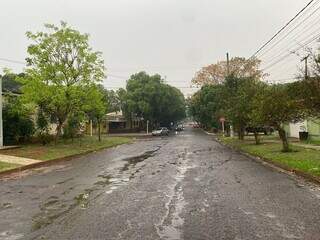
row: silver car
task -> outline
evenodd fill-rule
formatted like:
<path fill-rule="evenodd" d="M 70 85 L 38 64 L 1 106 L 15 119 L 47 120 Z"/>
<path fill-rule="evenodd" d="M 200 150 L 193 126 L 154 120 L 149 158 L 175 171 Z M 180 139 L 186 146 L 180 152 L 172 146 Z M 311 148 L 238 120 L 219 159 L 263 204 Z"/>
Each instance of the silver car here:
<path fill-rule="evenodd" d="M 169 135 L 169 131 L 166 127 L 162 127 L 157 129 L 153 131 L 152 130 L 152 135 L 155 136 L 164 136 L 164 135 L 168 136 Z"/>

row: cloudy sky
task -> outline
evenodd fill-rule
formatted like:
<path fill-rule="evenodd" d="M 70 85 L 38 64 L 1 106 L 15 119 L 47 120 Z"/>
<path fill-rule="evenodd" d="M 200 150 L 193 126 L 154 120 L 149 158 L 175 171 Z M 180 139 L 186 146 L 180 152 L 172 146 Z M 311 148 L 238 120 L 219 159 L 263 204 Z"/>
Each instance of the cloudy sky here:
<path fill-rule="evenodd" d="M 224 59 L 227 51 L 233 56 L 240 56 L 249 57 L 287 21 L 292 18 L 309 0 L 86 0 L 0 0 L 0 26 L 1 32 L 0 43 L 0 58 L 4 58 L 22 61 L 26 58 L 26 49 L 29 43 L 25 36 L 27 30 L 35 31 L 43 29 L 43 23 L 53 23 L 58 24 L 60 20 L 67 21 L 70 25 L 79 30 L 90 34 L 90 42 L 93 48 L 102 52 L 106 63 L 108 78 L 104 83 L 106 87 L 115 88 L 124 86 L 126 80 L 131 74 L 144 69 L 149 73 L 159 73 L 166 78 L 167 82 L 180 88 L 186 94 L 195 90 L 190 88 L 190 81 L 197 70 L 202 66 Z M 24 69 L 21 65 L 0 60 L 0 67 L 8 67 L 18 72 Z"/>

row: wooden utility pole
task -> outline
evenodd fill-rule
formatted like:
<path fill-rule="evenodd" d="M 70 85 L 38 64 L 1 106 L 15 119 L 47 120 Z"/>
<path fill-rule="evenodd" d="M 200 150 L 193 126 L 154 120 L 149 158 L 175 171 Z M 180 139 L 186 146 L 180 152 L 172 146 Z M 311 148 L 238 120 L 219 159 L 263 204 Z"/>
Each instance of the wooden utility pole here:
<path fill-rule="evenodd" d="M 227 61 L 227 76 L 229 76 L 230 72 L 230 66 L 229 57 L 229 53 L 226 53 Z"/>
<path fill-rule="evenodd" d="M 227 78 L 230 74 L 230 63 L 229 54 L 227 51 L 226 55 L 227 59 Z M 230 126 L 230 136 L 233 137 L 234 135 L 233 129 L 233 125 L 231 123 Z M 223 135 L 224 133 L 224 122 L 223 124 Z"/>
<path fill-rule="evenodd" d="M 308 59 L 310 55 L 308 55 L 301 60 L 302 61 L 306 62 L 305 63 L 305 80 L 309 79 L 308 78 Z"/>

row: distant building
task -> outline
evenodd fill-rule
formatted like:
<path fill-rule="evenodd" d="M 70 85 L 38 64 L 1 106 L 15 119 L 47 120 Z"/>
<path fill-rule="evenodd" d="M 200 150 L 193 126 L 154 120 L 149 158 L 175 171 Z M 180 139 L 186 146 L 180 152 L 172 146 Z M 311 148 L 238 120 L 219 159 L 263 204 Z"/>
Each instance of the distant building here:
<path fill-rule="evenodd" d="M 285 125 L 286 132 L 288 137 L 299 138 L 299 132 L 308 132 L 309 138 L 311 140 L 320 140 L 320 119 L 309 119 L 304 121 L 296 123 L 290 123 Z"/>
<path fill-rule="evenodd" d="M 133 116 L 132 119 L 127 119 L 124 115 L 122 111 L 116 111 L 118 112 L 113 112 L 106 114 L 105 118 L 102 122 L 101 131 L 101 133 L 107 134 L 108 133 L 127 133 L 140 132 L 143 128 L 142 119 Z M 92 133 L 95 134 L 98 132 L 98 127 L 93 124 L 92 129 Z M 91 128 L 90 123 L 88 123 L 86 132 L 89 134 L 91 133 Z"/>

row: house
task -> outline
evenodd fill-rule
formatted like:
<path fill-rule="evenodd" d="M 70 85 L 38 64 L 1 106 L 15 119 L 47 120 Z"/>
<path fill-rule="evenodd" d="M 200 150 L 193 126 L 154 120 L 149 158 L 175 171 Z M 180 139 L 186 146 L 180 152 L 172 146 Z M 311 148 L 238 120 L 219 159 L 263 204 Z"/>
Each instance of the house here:
<path fill-rule="evenodd" d="M 319 141 L 320 139 L 320 119 L 308 119 L 306 120 L 301 122 L 295 123 L 290 123 L 285 125 L 285 129 L 288 137 L 290 137 L 299 138 L 299 132 L 308 132 L 309 138 L 310 140 L 314 140 Z"/>
<path fill-rule="evenodd" d="M 139 118 L 134 116 L 130 119 L 128 120 L 124 115 L 122 111 L 121 110 L 119 111 L 106 114 L 106 133 L 123 133 L 136 132 L 140 132 L 142 128 L 142 119 Z"/>
<path fill-rule="evenodd" d="M 105 134 L 112 133 L 127 133 L 140 132 L 143 128 L 142 118 L 134 117 L 134 115 L 131 119 L 127 119 L 124 115 L 122 111 L 120 110 L 121 111 L 113 112 L 106 114 L 104 119 L 101 124 L 101 133 Z M 97 134 L 98 132 L 98 127 L 93 123 L 91 122 L 87 124 L 86 129 L 86 133 L 89 134 Z"/>

